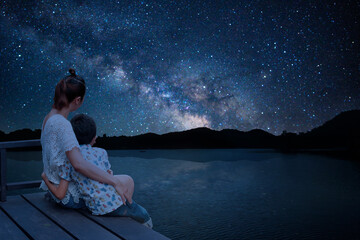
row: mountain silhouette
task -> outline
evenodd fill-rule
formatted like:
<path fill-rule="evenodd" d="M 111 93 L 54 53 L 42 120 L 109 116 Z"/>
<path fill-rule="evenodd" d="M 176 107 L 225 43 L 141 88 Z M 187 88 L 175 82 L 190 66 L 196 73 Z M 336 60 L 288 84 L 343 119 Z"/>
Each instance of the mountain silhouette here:
<path fill-rule="evenodd" d="M 291 133 L 286 133 L 280 136 L 281 140 L 281 147 L 286 150 L 311 149 L 322 149 L 343 150 L 360 154 L 360 110 L 352 110 L 341 113 L 332 119 L 306 133 L 295 134 Z"/>
<path fill-rule="evenodd" d="M 360 137 L 360 110 L 353 110 L 351 111 L 343 112 L 338 115 L 332 119 L 326 122 L 322 125 L 310 131 L 306 135 L 310 136 L 333 137 Z"/>

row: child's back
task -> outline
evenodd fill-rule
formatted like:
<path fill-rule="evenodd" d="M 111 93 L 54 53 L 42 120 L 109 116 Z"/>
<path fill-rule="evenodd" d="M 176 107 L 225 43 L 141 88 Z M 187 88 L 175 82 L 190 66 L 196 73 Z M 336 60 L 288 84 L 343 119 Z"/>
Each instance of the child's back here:
<path fill-rule="evenodd" d="M 123 204 L 121 199 L 114 188 L 110 185 L 98 182 L 94 180 L 90 179 L 79 173 L 75 171 L 72 171 L 72 179 L 78 184 L 78 188 L 84 200 L 86 205 L 89 209 L 94 215 L 102 215 L 106 214 L 115 210 Z M 80 148 L 82 154 L 85 160 L 93 164 L 106 171 L 110 169 L 110 164 L 108 161 L 107 154 L 105 150 L 100 148 L 94 148 L 89 144 L 87 145 L 81 145 Z"/>
<path fill-rule="evenodd" d="M 120 196 L 113 186 L 90 179 L 79 173 L 73 170 L 71 172 L 71 177 L 73 181 L 77 182 L 79 192 L 80 192 L 87 208 L 95 215 L 102 215 L 106 214 L 110 216 L 119 216 L 130 217 L 151 228 L 152 228 L 152 221 L 150 216 L 146 210 L 131 199 L 134 191 L 134 183 L 131 177 L 126 175 L 115 175 L 125 186 L 126 184 L 130 197 L 129 202 L 123 203 Z M 109 163 L 107 153 L 104 149 L 92 147 L 96 139 L 96 125 L 93 119 L 88 116 L 83 114 L 80 114 L 73 117 L 71 121 L 76 137 L 80 145 L 80 150 L 82 155 L 85 160 L 112 174 Z"/>

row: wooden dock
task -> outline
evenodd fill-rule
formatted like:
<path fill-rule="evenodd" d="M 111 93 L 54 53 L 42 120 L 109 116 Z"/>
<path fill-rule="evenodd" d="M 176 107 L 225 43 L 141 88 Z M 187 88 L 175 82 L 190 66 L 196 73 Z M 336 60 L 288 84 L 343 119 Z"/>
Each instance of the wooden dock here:
<path fill-rule="evenodd" d="M 13 196 L 9 196 L 6 202 L 0 202 L 0 239 L 42 239 L 46 240 L 51 239 L 92 239 L 97 240 L 101 239 L 106 240 L 119 239 L 140 240 L 138 239 L 161 240 L 169 239 L 155 231 L 154 231 L 131 219 L 126 217 L 116 217 L 94 216 L 86 210 L 80 210 L 66 209 L 50 202 L 44 198 L 44 192 L 36 193 Z"/>
<path fill-rule="evenodd" d="M 86 210 L 65 209 L 45 199 L 44 192 L 25 194 L 14 196 L 7 196 L 7 191 L 11 190 L 29 188 L 38 188 L 40 184 L 40 180 L 32 181 L 12 183 L 7 183 L 6 179 L 6 150 L 10 148 L 29 147 L 36 147 L 40 146 L 40 140 L 27 140 L 29 141 L 6 142 L 0 143 L 0 240 L 21 239 L 27 239 L 46 240 L 50 239 L 59 240 L 71 239 L 102 240 L 122 239 L 133 240 L 163 240 L 170 239 L 157 232 L 127 217 L 118 217 L 94 216 Z M 156 222 L 154 222 L 155 227 L 156 229 Z"/>

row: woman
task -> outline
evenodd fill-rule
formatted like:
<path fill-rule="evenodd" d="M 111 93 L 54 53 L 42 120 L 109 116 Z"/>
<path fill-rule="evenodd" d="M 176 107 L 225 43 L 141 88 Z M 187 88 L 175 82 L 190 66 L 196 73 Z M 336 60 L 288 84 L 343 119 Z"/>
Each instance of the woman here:
<path fill-rule="evenodd" d="M 99 182 L 106 183 L 113 186 L 119 194 L 124 203 L 132 198 L 129 196 L 133 183 L 130 176 L 124 182 L 92 164 L 84 160 L 82 155 L 79 149 L 79 145 L 70 123 L 67 119 L 69 113 L 78 109 L 83 104 L 86 89 L 85 82 L 83 78 L 75 74 L 75 69 L 69 69 L 70 75 L 59 81 L 55 89 L 54 103 L 52 109 L 46 116 L 42 125 L 41 140 L 44 169 L 46 175 L 50 182 L 59 185 L 61 181 L 68 179 L 68 170 L 66 167 L 68 160 L 76 171 L 90 178 Z M 61 205 L 71 208 L 78 208 L 83 207 L 83 203 L 79 199 L 80 195 L 74 182 L 70 181 L 65 195 L 58 198 L 51 194 L 52 198 Z M 40 188 L 48 190 L 46 185 L 43 181 Z"/>

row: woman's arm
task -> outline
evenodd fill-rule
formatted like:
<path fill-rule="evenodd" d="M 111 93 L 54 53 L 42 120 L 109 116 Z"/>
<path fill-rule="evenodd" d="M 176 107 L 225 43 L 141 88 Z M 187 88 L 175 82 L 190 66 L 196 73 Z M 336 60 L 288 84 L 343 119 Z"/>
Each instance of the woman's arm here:
<path fill-rule="evenodd" d="M 69 182 L 61 178 L 60 182 L 61 183 L 57 186 L 49 181 L 45 173 L 43 173 L 41 174 L 42 178 L 50 191 L 54 194 L 54 196 L 60 200 L 61 200 L 65 197 L 68 187 Z"/>
<path fill-rule="evenodd" d="M 131 198 L 128 195 L 128 190 L 126 186 L 117 178 L 87 161 L 85 161 L 79 149 L 74 147 L 71 151 L 67 151 L 66 154 L 71 164 L 75 170 L 83 175 L 99 182 L 105 183 L 113 186 L 116 190 L 122 199 L 123 203 L 125 203 L 127 198 L 130 202 Z"/>

